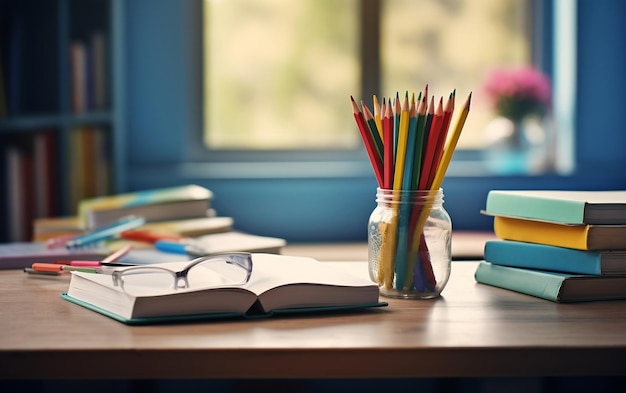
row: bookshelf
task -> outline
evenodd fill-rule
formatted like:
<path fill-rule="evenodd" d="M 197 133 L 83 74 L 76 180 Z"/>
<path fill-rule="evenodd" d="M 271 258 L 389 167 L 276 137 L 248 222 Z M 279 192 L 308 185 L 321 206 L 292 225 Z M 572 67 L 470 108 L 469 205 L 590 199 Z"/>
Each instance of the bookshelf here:
<path fill-rule="evenodd" d="M 8 218 L 0 223 L 0 242 L 30 240 L 33 218 L 70 215 L 75 213 L 78 199 L 117 192 L 123 183 L 121 167 L 123 154 L 122 105 L 123 2 L 118 0 L 6 0 L 0 3 L 0 169 L 3 192 L 0 197 L 2 216 Z"/>

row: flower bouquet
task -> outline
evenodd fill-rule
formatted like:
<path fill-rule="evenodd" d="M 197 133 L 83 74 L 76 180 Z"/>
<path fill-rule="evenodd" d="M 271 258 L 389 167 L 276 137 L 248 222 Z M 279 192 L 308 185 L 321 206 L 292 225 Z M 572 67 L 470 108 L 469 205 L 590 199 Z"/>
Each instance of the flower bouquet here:
<path fill-rule="evenodd" d="M 550 80 L 545 74 L 533 67 L 526 66 L 518 68 L 503 68 L 495 69 L 487 75 L 483 86 L 485 94 L 498 114 L 513 121 L 520 121 L 527 116 L 532 115 L 543 117 L 550 107 L 551 95 Z"/>

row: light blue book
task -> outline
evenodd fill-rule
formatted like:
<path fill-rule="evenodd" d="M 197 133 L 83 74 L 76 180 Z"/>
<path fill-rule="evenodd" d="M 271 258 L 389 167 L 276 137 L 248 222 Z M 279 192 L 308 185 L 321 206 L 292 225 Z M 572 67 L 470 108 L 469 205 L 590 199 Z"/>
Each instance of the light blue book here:
<path fill-rule="evenodd" d="M 600 224 L 613 225 L 626 224 L 626 191 L 578 191 L 556 190 L 491 190 L 488 194 L 484 213 L 488 215 L 497 215 L 536 220 L 549 221 L 570 224 Z"/>
<path fill-rule="evenodd" d="M 541 244 L 503 240 L 492 240 L 485 243 L 484 254 L 484 259 L 493 264 L 516 267 L 555 271 L 578 274 L 604 275 L 626 274 L 626 250 L 604 251 L 598 251 L 580 250 Z"/>

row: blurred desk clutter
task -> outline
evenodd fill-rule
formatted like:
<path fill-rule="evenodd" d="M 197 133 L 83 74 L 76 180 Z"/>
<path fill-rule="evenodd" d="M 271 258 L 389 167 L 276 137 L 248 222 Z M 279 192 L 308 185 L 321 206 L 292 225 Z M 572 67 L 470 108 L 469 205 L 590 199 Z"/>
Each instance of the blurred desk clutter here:
<path fill-rule="evenodd" d="M 557 302 L 575 302 L 622 299 L 626 299 L 626 191 L 564 191 L 542 190 L 491 190 L 487 197 L 486 207 L 483 213 L 494 217 L 494 232 L 497 238 L 487 242 L 485 246 L 484 261 L 479 264 L 475 277 L 478 282 L 519 292 Z"/>
<path fill-rule="evenodd" d="M 41 218 L 33 221 L 33 242 L 25 242 L 0 244 L 0 269 L 26 268 L 29 273 L 36 273 L 31 265 L 38 262 L 63 264 L 78 260 L 100 260 L 121 249 L 128 248 L 116 261 L 117 264 L 145 264 L 177 260 L 187 260 L 195 256 L 235 251 L 279 253 L 287 241 L 280 238 L 243 233 L 234 229 L 234 220 L 230 217 L 221 217 L 210 207 L 213 196 L 211 190 L 195 185 L 185 185 L 95 198 L 80 201 L 79 216 Z M 58 272 L 70 271 L 69 267 Z"/>

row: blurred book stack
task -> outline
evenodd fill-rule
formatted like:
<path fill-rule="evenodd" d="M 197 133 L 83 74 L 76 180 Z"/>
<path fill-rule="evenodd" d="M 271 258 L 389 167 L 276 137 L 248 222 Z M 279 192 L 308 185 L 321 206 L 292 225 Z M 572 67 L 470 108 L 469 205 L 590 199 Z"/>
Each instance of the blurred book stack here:
<path fill-rule="evenodd" d="M 485 243 L 484 260 L 480 262 L 475 274 L 477 282 L 535 296 L 556 302 L 577 302 L 626 298 L 626 191 L 508 190 L 493 190 L 488 193 L 485 210 L 481 213 L 494 217 L 494 233 L 498 239 Z"/>
<path fill-rule="evenodd" d="M 201 186 L 191 184 L 180 186 L 146 190 L 80 200 L 77 216 L 40 218 L 33 220 L 33 243 L 63 244 L 69 240 L 84 237 L 115 225 L 131 217 L 141 218 L 143 222 L 140 226 L 118 231 L 103 240 L 98 238 L 97 246 L 103 246 L 112 251 L 127 245 L 132 245 L 132 250 L 118 262 L 125 264 L 144 264 L 179 259 L 192 258 L 199 253 L 208 254 L 236 251 L 259 252 L 279 254 L 287 242 L 281 238 L 247 233 L 235 230 L 233 217 L 219 216 L 211 206 L 213 192 Z M 192 243 L 194 247 L 194 253 L 189 247 Z"/>

